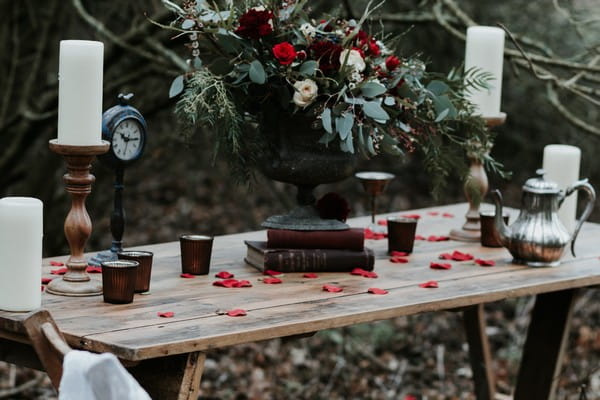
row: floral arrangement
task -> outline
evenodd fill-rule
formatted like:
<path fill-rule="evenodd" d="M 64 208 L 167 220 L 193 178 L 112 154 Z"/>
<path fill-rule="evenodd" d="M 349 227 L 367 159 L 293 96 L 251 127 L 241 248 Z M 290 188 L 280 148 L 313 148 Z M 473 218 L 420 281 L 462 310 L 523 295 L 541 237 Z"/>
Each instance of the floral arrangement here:
<path fill-rule="evenodd" d="M 456 69 L 445 75 L 429 73 L 421 59 L 401 57 L 394 49 L 399 39 L 381 32 L 374 34 L 364 27 L 376 8 L 369 4 L 360 20 L 344 20 L 333 17 L 313 19 L 305 11 L 308 0 L 227 1 L 221 9 L 216 2 L 185 0 L 181 6 L 166 0 L 162 1 L 178 16 L 170 27 L 188 38 L 190 72 L 173 80 L 170 96 L 181 95 L 175 112 L 190 126 L 208 125 L 216 135 L 215 143 L 244 173 L 250 169 L 257 154 L 269 148 L 268 136 L 249 132 L 248 127 L 266 124 L 268 114 L 286 115 L 301 114 L 309 116 L 323 133 L 318 140 L 324 146 L 336 146 L 343 151 L 369 157 L 384 153 L 400 155 L 417 150 L 423 153 L 426 169 L 431 173 L 435 184 L 442 182 L 454 170 L 466 174 L 465 152 L 482 160 L 493 170 L 501 170 L 500 165 L 489 156 L 492 140 L 483 120 L 473 114 L 473 106 L 463 97 L 466 90 L 486 86 L 486 75 L 469 70 L 465 76 Z"/>

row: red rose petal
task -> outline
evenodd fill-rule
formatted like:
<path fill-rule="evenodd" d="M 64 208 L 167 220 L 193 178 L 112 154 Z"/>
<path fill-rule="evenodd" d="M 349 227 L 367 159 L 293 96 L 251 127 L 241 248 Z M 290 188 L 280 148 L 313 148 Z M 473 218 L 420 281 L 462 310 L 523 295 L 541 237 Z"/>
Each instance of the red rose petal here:
<path fill-rule="evenodd" d="M 66 267 L 65 268 L 61 268 L 53 270 L 50 271 L 51 274 L 56 275 L 63 275 L 69 270 Z"/>
<path fill-rule="evenodd" d="M 217 286 L 229 288 L 236 288 L 251 287 L 252 285 L 249 281 L 245 280 L 227 279 L 222 280 L 213 282 L 213 286 Z"/>
<path fill-rule="evenodd" d="M 437 281 L 432 281 L 434 280 L 430 281 L 429 281 L 419 284 L 419 287 L 424 288 L 438 288 L 439 286 Z"/>
<path fill-rule="evenodd" d="M 390 251 L 390 256 L 395 257 L 405 257 L 409 255 L 409 253 L 400 251 L 392 251 L 391 253 Z"/>
<path fill-rule="evenodd" d="M 446 236 L 442 236 L 430 235 L 431 236 L 427 237 L 427 241 L 435 242 L 442 241 L 448 241 L 450 237 Z"/>
<path fill-rule="evenodd" d="M 467 261 L 475 259 L 473 258 L 475 257 L 470 254 L 466 253 L 463 253 L 459 251 L 453 251 L 453 253 L 444 253 L 440 254 L 439 258 L 441 259 L 459 261 Z"/>
<path fill-rule="evenodd" d="M 368 293 L 379 295 L 383 295 L 388 294 L 388 291 L 384 289 L 376 288 L 369 288 L 368 291 Z"/>
<path fill-rule="evenodd" d="M 187 273 L 181 273 L 180 276 L 181 278 L 192 279 L 190 278 L 195 278 L 195 275 Z"/>
<path fill-rule="evenodd" d="M 443 263 L 431 262 L 430 264 L 430 268 L 433 269 L 440 269 L 447 270 L 452 268 L 452 265 L 448 263 Z"/>
<path fill-rule="evenodd" d="M 86 272 L 91 273 L 102 273 L 102 268 L 97 266 L 89 266 L 86 268 Z"/>
<path fill-rule="evenodd" d="M 262 273 L 265 275 L 272 276 L 282 275 L 284 273 L 274 270 L 266 270 Z"/>
<path fill-rule="evenodd" d="M 431 211 L 427 213 L 428 215 L 433 216 L 438 216 L 440 213 L 436 211 Z"/>
<path fill-rule="evenodd" d="M 354 268 L 350 273 L 350 274 L 370 278 L 376 278 L 378 277 L 376 273 L 372 271 L 367 271 L 361 268 Z"/>
<path fill-rule="evenodd" d="M 422 217 L 418 214 L 404 214 L 406 215 L 402 215 L 400 216 L 404 218 L 415 219 L 419 219 Z"/>
<path fill-rule="evenodd" d="M 448 218 L 454 218 L 454 214 L 445 212 L 445 213 L 442 214 L 443 217 Z"/>
<path fill-rule="evenodd" d="M 41 291 L 44 292 L 45 290 L 45 286 L 41 285 Z"/>
<path fill-rule="evenodd" d="M 421 235 L 415 235 L 415 240 L 427 240 L 427 238 Z"/>
<path fill-rule="evenodd" d="M 268 284 L 279 284 L 283 282 L 281 279 L 273 277 L 268 277 L 270 278 L 265 278 L 263 279 L 263 283 Z"/>
<path fill-rule="evenodd" d="M 452 254 L 448 253 L 443 253 L 439 255 L 439 258 L 445 260 L 452 260 Z"/>
<path fill-rule="evenodd" d="M 417 400 L 417 397 L 412 395 L 406 395 L 404 398 L 404 400 Z"/>
<path fill-rule="evenodd" d="M 175 313 L 170 311 L 168 312 L 157 312 L 157 316 L 163 318 L 170 318 L 174 317 Z"/>
<path fill-rule="evenodd" d="M 41 278 L 41 283 L 43 284 L 47 284 L 53 280 L 53 278 Z"/>
<path fill-rule="evenodd" d="M 64 266 L 64 263 L 63 262 L 55 261 L 50 261 L 50 265 L 53 266 Z"/>
<path fill-rule="evenodd" d="M 367 228 L 366 228 L 364 233 L 365 237 L 365 239 L 377 240 L 381 240 L 382 239 L 387 238 L 387 233 L 376 233 L 371 230 Z"/>
<path fill-rule="evenodd" d="M 329 292 L 334 292 L 334 293 L 343 291 L 343 288 L 333 285 L 327 284 L 322 286 L 323 290 Z"/>
<path fill-rule="evenodd" d="M 237 282 L 234 287 L 241 288 L 248 287 L 252 287 L 252 284 L 247 280 L 241 280 Z"/>
<path fill-rule="evenodd" d="M 410 261 L 407 258 L 394 256 L 390 258 L 390 262 L 395 263 L 407 263 Z"/>
<path fill-rule="evenodd" d="M 234 309 L 227 311 L 226 314 L 231 317 L 237 317 L 246 316 L 247 314 L 248 313 L 244 310 L 242 309 Z"/>
<path fill-rule="evenodd" d="M 221 271 L 215 275 L 215 277 L 223 279 L 227 279 L 235 277 L 233 276 L 235 275 L 227 271 Z"/>
<path fill-rule="evenodd" d="M 481 266 L 495 266 L 496 264 L 494 260 L 475 259 L 475 263 Z"/>
<path fill-rule="evenodd" d="M 378 219 L 377 224 L 383 226 L 387 226 L 388 222 L 387 224 L 387 220 L 383 219 L 380 220 L 379 221 Z"/>
<path fill-rule="evenodd" d="M 315 273 L 306 273 L 302 276 L 305 278 L 310 279 L 314 279 L 318 278 L 318 275 Z"/>

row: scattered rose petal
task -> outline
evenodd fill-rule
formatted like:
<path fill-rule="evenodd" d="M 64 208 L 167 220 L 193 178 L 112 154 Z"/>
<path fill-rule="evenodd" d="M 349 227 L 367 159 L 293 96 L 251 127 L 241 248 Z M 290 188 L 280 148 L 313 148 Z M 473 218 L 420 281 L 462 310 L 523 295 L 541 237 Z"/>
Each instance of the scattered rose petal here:
<path fill-rule="evenodd" d="M 443 217 L 448 218 L 454 218 L 454 214 L 446 212 L 442 214 Z"/>
<path fill-rule="evenodd" d="M 407 258 L 395 256 L 390 258 L 390 262 L 395 263 L 408 263 L 409 261 Z"/>
<path fill-rule="evenodd" d="M 477 264 L 480 266 L 495 266 L 495 261 L 493 260 L 476 259 L 475 262 Z"/>
<path fill-rule="evenodd" d="M 368 291 L 368 293 L 379 295 L 383 295 L 388 294 L 388 291 L 384 289 L 376 288 L 369 288 Z"/>
<path fill-rule="evenodd" d="M 262 273 L 265 275 L 272 276 L 282 275 L 284 273 L 274 270 L 266 270 Z"/>
<path fill-rule="evenodd" d="M 417 400 L 417 397 L 412 395 L 406 395 L 404 398 L 404 400 Z"/>
<path fill-rule="evenodd" d="M 415 240 L 427 240 L 427 238 L 421 235 L 415 235 Z"/>
<path fill-rule="evenodd" d="M 281 279 L 274 277 L 263 278 L 263 283 L 268 284 L 279 284 L 283 282 Z"/>
<path fill-rule="evenodd" d="M 449 237 L 447 236 L 443 236 L 429 235 L 426 240 L 432 242 L 444 241 L 448 241 L 449 239 Z"/>
<path fill-rule="evenodd" d="M 68 270 L 65 266 L 64 268 L 54 269 L 56 270 L 51 270 L 50 273 L 54 275 L 64 275 Z"/>
<path fill-rule="evenodd" d="M 315 273 L 306 273 L 302 276 L 305 278 L 310 279 L 314 279 L 318 278 L 318 275 Z"/>
<path fill-rule="evenodd" d="M 376 233 L 371 230 L 368 228 L 366 228 L 364 233 L 365 237 L 365 239 L 377 240 L 381 240 L 382 239 L 387 238 L 387 233 Z"/>
<path fill-rule="evenodd" d="M 351 274 L 352 275 L 356 275 L 368 278 L 377 278 L 378 276 L 375 272 L 371 271 L 367 271 L 361 268 L 355 268 L 350 272 Z"/>
<path fill-rule="evenodd" d="M 192 279 L 190 278 L 195 278 L 195 275 L 188 273 L 181 273 L 180 276 L 181 278 Z"/>
<path fill-rule="evenodd" d="M 329 292 L 342 292 L 343 290 L 343 288 L 333 285 L 327 284 L 322 286 L 323 290 Z"/>
<path fill-rule="evenodd" d="M 41 278 L 41 283 L 43 284 L 47 284 L 53 280 L 53 278 Z"/>
<path fill-rule="evenodd" d="M 242 309 L 234 309 L 227 311 L 226 314 L 231 317 L 237 317 L 246 316 L 247 314 L 248 313 L 244 310 Z"/>
<path fill-rule="evenodd" d="M 157 316 L 163 318 L 172 318 L 175 314 L 175 313 L 170 311 L 168 312 L 157 312 Z"/>
<path fill-rule="evenodd" d="M 470 254 L 466 253 L 463 253 L 459 251 L 455 251 L 452 253 L 443 253 L 439 255 L 440 260 L 441 259 L 447 260 L 462 261 L 467 261 L 475 259 L 473 258 L 475 257 Z"/>
<path fill-rule="evenodd" d="M 389 254 L 393 257 L 405 257 L 409 255 L 409 253 L 401 251 L 393 251 Z"/>
<path fill-rule="evenodd" d="M 438 216 L 440 213 L 436 211 L 431 211 L 427 213 L 428 215 L 433 216 Z"/>
<path fill-rule="evenodd" d="M 432 281 L 434 280 L 430 281 L 429 281 L 419 284 L 419 287 L 424 288 L 438 288 L 439 286 L 437 281 Z"/>
<path fill-rule="evenodd" d="M 45 290 L 45 286 L 41 285 L 41 291 L 44 292 Z"/>
<path fill-rule="evenodd" d="M 63 262 L 55 261 L 50 261 L 50 265 L 53 266 L 64 266 L 64 263 Z"/>
<path fill-rule="evenodd" d="M 452 268 L 451 264 L 447 263 L 443 263 L 431 262 L 430 264 L 430 268 L 433 269 L 440 269 L 447 270 Z"/>
<path fill-rule="evenodd" d="M 98 266 L 89 266 L 86 268 L 86 272 L 91 273 L 102 273 L 102 268 Z"/>
<path fill-rule="evenodd" d="M 235 277 L 233 276 L 235 275 L 227 271 L 221 271 L 215 275 L 215 277 L 223 279 L 227 279 Z"/>
<path fill-rule="evenodd" d="M 403 215 L 400 216 L 404 218 L 415 219 L 419 219 L 422 217 L 418 214 L 405 214 Z"/>
<path fill-rule="evenodd" d="M 245 280 L 227 279 L 222 280 L 213 282 L 213 286 L 217 286 L 229 288 L 236 288 L 251 287 L 252 285 L 249 281 Z"/>
<path fill-rule="evenodd" d="M 383 219 L 381 219 L 377 221 L 377 224 L 383 226 L 387 226 L 388 223 L 387 220 Z"/>

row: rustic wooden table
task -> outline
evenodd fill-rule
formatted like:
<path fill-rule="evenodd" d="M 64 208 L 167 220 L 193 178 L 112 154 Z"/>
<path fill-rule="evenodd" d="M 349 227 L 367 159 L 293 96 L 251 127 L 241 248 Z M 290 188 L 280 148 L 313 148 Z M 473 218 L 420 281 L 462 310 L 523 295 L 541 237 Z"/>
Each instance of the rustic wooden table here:
<path fill-rule="evenodd" d="M 600 284 L 600 247 L 597 243 L 600 225 L 588 223 L 584 227 L 577 244 L 577 259 L 566 256 L 562 265 L 555 268 L 530 268 L 513 264 L 506 249 L 485 248 L 475 243 L 418 241 L 408 264 L 389 263 L 386 240 L 366 241 L 375 250 L 377 279 L 370 279 L 343 273 L 318 273 L 318 279 L 305 279 L 300 273 L 284 275 L 283 284 L 269 285 L 261 283 L 261 275 L 242 261 L 246 251 L 243 240 L 267 239 L 264 231 L 222 236 L 215 239 L 210 275 L 187 279 L 180 278 L 179 243 L 175 242 L 139 247 L 155 254 L 150 294 L 136 295 L 133 304 L 115 305 L 104 303 L 101 297 L 74 298 L 44 294 L 43 307 L 49 310 L 71 347 L 97 352 L 111 352 L 117 355 L 155 399 L 196 399 L 206 353 L 212 349 L 261 340 L 312 333 L 321 330 L 426 312 L 455 309 L 463 312 L 478 399 L 491 399 L 494 395 L 493 375 L 489 368 L 490 356 L 483 321 L 483 303 L 532 294 L 537 297 L 526 342 L 514 398 L 531 400 L 552 398 L 577 289 Z M 22 322 L 28 314 L 0 312 L 0 359 L 26 366 L 40 367 L 24 333 Z M 399 213 L 422 215 L 416 232 L 422 235 L 443 235 L 462 224 L 466 205 L 461 204 Z M 496 260 L 496 267 L 480 267 L 471 262 L 454 262 L 451 270 L 433 270 L 428 266 L 441 253 L 453 250 L 468 252 L 480 258 Z M 233 289 L 213 286 L 214 274 L 223 270 L 233 272 L 236 278 L 250 280 L 254 287 Z M 236 308 L 247 309 L 247 316 L 234 318 L 218 312 Z M 324 292 L 321 287 L 329 282 L 344 288 L 340 293 Z M 438 289 L 422 289 L 418 284 L 430 280 L 439 281 Z M 368 287 L 378 287 L 390 291 L 387 295 L 367 294 Z M 366 217 L 350 220 L 352 226 L 366 226 L 370 220 Z M 157 312 L 174 311 L 174 318 L 158 318 Z M 49 277 L 51 268 L 48 258 L 44 263 L 44 275 Z M 441 213 L 453 213 L 455 218 L 444 217 Z M 440 215 L 429 215 L 434 210 Z"/>

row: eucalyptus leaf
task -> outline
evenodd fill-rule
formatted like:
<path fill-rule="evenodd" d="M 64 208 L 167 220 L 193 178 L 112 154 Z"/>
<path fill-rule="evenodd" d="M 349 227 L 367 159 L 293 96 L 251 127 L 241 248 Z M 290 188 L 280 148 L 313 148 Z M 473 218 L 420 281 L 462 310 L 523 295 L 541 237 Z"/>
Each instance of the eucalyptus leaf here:
<path fill-rule="evenodd" d="M 448 108 L 438 114 L 434 122 L 441 122 L 449 113 L 450 109 Z"/>
<path fill-rule="evenodd" d="M 237 69 L 242 72 L 249 72 L 250 66 L 250 64 L 240 64 L 236 66 Z"/>
<path fill-rule="evenodd" d="M 171 11 L 181 15 L 185 15 L 185 11 L 178 5 L 168 0 L 162 0 L 162 2 L 165 7 L 166 8 Z"/>
<path fill-rule="evenodd" d="M 190 19 L 185 19 L 187 20 L 184 20 L 181 26 L 182 29 L 187 30 L 188 30 L 194 27 L 196 23 L 194 20 Z"/>
<path fill-rule="evenodd" d="M 439 117 L 444 110 L 448 110 L 447 114 L 443 117 L 455 118 L 457 114 L 456 109 L 447 95 L 442 95 L 433 98 L 433 102 L 435 110 L 439 119 Z M 437 123 L 437 118 L 436 121 Z"/>
<path fill-rule="evenodd" d="M 348 97 L 346 94 L 344 97 L 344 102 L 348 104 L 355 105 L 363 105 L 365 102 L 364 98 L 360 97 Z"/>
<path fill-rule="evenodd" d="M 350 134 L 343 143 L 344 143 L 347 149 L 347 152 L 354 154 L 355 152 L 353 142 L 353 136 L 354 135 Z"/>
<path fill-rule="evenodd" d="M 245 80 L 248 76 L 248 72 L 241 72 L 238 76 L 238 78 L 231 83 L 234 85 L 236 85 L 240 83 Z"/>
<path fill-rule="evenodd" d="M 319 140 L 318 142 L 326 145 L 328 144 L 336 138 L 335 134 L 333 133 L 326 132 Z"/>
<path fill-rule="evenodd" d="M 202 60 L 198 57 L 194 57 L 193 61 L 193 65 L 194 69 L 199 69 L 201 68 L 203 64 Z"/>
<path fill-rule="evenodd" d="M 323 127 L 327 133 L 332 134 L 333 134 L 332 120 L 331 113 L 331 109 L 329 108 L 325 108 L 321 115 L 321 118 Z"/>
<path fill-rule="evenodd" d="M 308 60 L 310 61 L 305 61 L 300 67 L 299 71 L 301 75 L 308 76 L 314 76 L 318 68 L 319 63 L 317 61 L 313 60 Z"/>
<path fill-rule="evenodd" d="M 363 106 L 363 110 L 366 115 L 371 118 L 377 120 L 385 121 L 389 120 L 390 116 L 382 107 L 379 102 L 375 101 L 366 102 Z"/>
<path fill-rule="evenodd" d="M 184 87 L 184 77 L 183 75 L 179 75 L 173 80 L 169 90 L 169 98 L 172 98 L 178 95 L 183 91 Z"/>
<path fill-rule="evenodd" d="M 368 82 L 361 86 L 361 90 L 363 95 L 367 97 L 375 97 L 385 93 L 387 90 L 385 86 L 379 83 L 370 81 L 372 82 Z"/>
<path fill-rule="evenodd" d="M 352 128 L 354 124 L 354 116 L 348 112 L 344 112 L 341 116 L 336 118 L 336 129 L 339 134 L 342 141 L 346 139 L 351 132 Z"/>
<path fill-rule="evenodd" d="M 426 88 L 437 96 L 442 95 L 450 91 L 450 90 L 449 86 L 445 83 L 441 81 L 437 80 L 433 80 L 428 84 Z"/>
<path fill-rule="evenodd" d="M 263 65 L 258 60 L 254 60 L 250 65 L 249 72 L 249 76 L 252 81 L 253 82 L 257 84 L 264 84 L 266 81 L 266 74 Z"/>
<path fill-rule="evenodd" d="M 388 96 L 384 98 L 384 104 L 388 106 L 392 106 L 396 104 L 396 102 L 395 98 L 391 96 Z"/>
<path fill-rule="evenodd" d="M 401 149 L 396 145 L 398 145 L 398 141 L 390 136 L 388 135 L 383 135 L 381 142 L 382 149 L 388 154 L 394 155 L 395 156 L 399 156 L 404 154 Z"/>
<path fill-rule="evenodd" d="M 377 153 L 374 148 L 373 140 L 370 134 L 367 137 L 367 146 L 368 150 L 373 156 L 377 155 Z"/>

